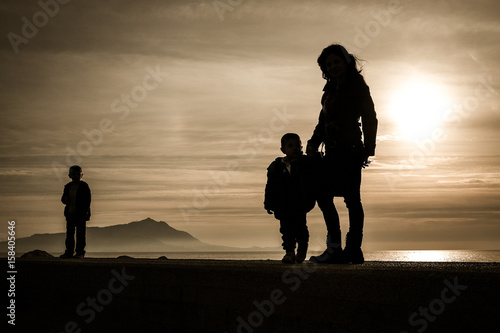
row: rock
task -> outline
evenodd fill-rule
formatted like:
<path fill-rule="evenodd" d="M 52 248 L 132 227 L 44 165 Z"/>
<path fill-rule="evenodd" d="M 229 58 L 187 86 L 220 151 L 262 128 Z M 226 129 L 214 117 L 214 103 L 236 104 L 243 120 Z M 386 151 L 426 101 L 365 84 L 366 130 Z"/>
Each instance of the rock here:
<path fill-rule="evenodd" d="M 54 256 L 50 254 L 45 251 L 39 250 L 37 249 L 23 254 L 20 258 L 54 258 Z"/>
<path fill-rule="evenodd" d="M 167 260 L 169 259 L 165 256 L 161 256 L 156 259 L 158 260 Z"/>
<path fill-rule="evenodd" d="M 122 256 L 117 257 L 117 259 L 126 259 L 128 260 L 133 259 L 135 258 L 126 255 L 122 255 Z"/>

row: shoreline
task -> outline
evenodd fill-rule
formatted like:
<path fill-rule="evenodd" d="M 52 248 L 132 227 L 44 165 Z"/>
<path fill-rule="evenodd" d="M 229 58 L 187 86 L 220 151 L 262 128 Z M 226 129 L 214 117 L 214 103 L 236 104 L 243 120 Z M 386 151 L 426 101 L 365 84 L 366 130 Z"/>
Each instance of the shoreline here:
<path fill-rule="evenodd" d="M 474 263 L 478 262 L 489 263 L 500 262 L 500 250 L 391 250 L 384 250 L 382 251 L 369 251 L 365 252 L 365 261 L 372 261 L 397 262 L 467 262 Z M 283 254 L 283 250 L 275 251 L 239 251 L 233 252 L 221 251 L 205 252 L 207 251 L 171 252 L 132 252 L 128 251 L 122 252 L 87 252 L 87 258 L 111 259 L 123 256 L 132 257 L 138 259 L 156 259 L 159 257 L 168 257 L 168 259 L 182 259 L 189 260 L 193 259 L 216 260 L 281 260 Z M 44 251 L 36 250 L 16 254 L 18 258 L 26 256 L 23 255 L 51 257 L 54 253 L 57 258 L 62 252 L 55 251 L 51 254 Z M 323 251 L 319 250 L 317 251 L 310 251 L 309 255 L 320 255 Z M 0 257 L 7 257 L 7 253 L 0 253 Z"/>
<path fill-rule="evenodd" d="M 369 261 L 362 265 L 321 265 L 310 263 L 287 265 L 275 260 L 146 259 L 122 257 L 73 259 L 45 258 L 18 258 L 16 284 L 16 323 L 26 331 L 72 332 L 139 332 L 416 332 L 425 328 L 425 332 L 480 332 L 499 327 L 500 300 L 500 263 L 428 262 L 391 262 Z"/>

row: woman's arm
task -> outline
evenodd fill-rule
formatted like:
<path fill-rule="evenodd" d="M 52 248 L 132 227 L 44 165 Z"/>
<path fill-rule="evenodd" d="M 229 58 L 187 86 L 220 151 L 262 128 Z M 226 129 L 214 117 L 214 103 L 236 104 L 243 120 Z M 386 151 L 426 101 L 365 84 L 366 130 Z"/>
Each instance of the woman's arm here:
<path fill-rule="evenodd" d="M 361 119 L 364 143 L 365 148 L 367 156 L 375 156 L 376 138 L 378 125 L 378 121 L 375 110 L 373 101 L 370 94 L 368 86 L 367 85 L 362 94 L 361 103 Z"/>
<path fill-rule="evenodd" d="M 316 155 L 318 151 L 318 149 L 321 143 L 324 142 L 325 130 L 325 118 L 324 114 L 321 110 L 320 113 L 319 120 L 314 130 L 311 139 L 307 141 L 306 153 L 307 155 L 312 156 Z"/>

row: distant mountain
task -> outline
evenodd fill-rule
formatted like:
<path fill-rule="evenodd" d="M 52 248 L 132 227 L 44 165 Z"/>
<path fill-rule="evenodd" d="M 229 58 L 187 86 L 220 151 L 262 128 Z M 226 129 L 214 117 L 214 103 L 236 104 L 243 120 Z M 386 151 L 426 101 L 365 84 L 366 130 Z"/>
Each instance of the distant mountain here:
<path fill-rule="evenodd" d="M 126 224 L 103 227 L 87 227 L 87 252 L 183 252 L 206 251 L 240 251 L 245 249 L 206 244 L 202 242 L 186 232 L 175 229 L 162 221 L 159 222 L 147 217 L 145 220 L 133 222 Z M 29 237 L 16 239 L 16 253 L 23 253 L 37 249 L 39 249 L 49 252 L 64 252 L 65 233 L 58 233 L 56 234 L 36 234 Z M 0 248 L 7 248 L 6 242 L 1 242 Z"/>

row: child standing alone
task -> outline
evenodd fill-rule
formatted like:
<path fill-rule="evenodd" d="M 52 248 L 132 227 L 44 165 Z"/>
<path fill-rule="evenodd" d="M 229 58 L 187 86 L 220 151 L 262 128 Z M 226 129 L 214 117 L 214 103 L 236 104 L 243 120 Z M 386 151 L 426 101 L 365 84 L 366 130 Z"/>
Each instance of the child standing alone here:
<path fill-rule="evenodd" d="M 65 242 L 66 250 L 64 254 L 59 257 L 64 258 L 83 258 L 85 254 L 86 238 L 86 223 L 90 218 L 91 191 L 87 183 L 81 180 L 83 174 L 81 166 L 74 165 L 70 167 L 68 176 L 73 180 L 65 185 L 63 194 L 61 199 L 62 203 L 66 205 L 64 211 L 64 215 L 66 218 L 66 238 Z M 76 230 L 76 249 L 75 246 L 75 228 Z M 76 252 L 75 256 L 72 255 Z"/>
<path fill-rule="evenodd" d="M 281 151 L 287 156 L 276 158 L 268 167 L 264 206 L 269 214 L 273 214 L 280 222 L 280 230 L 283 242 L 282 246 L 286 253 L 282 259 L 282 263 L 302 263 L 305 259 L 307 254 L 309 235 L 306 220 L 306 214 L 314 208 L 315 202 L 313 186 L 314 186 L 313 178 L 314 174 L 311 161 L 307 156 L 303 155 L 300 137 L 294 133 L 286 133 L 281 139 Z M 294 253 L 297 245 L 297 254 Z"/>

